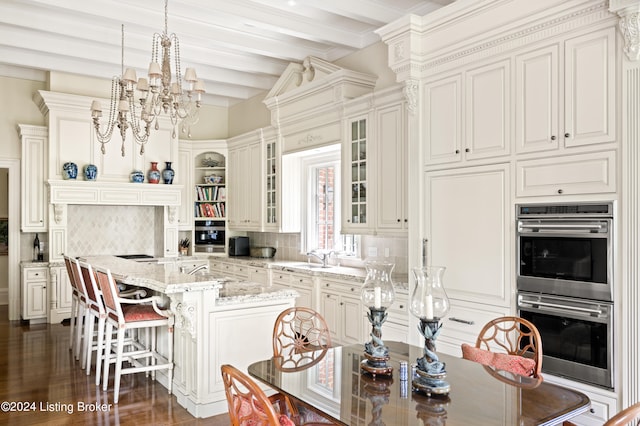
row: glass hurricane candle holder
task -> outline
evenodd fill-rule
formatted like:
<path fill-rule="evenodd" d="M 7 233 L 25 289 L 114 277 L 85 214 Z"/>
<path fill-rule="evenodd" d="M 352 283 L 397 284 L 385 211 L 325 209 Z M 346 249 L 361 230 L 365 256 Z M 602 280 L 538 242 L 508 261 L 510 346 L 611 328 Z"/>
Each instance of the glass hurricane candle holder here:
<path fill-rule="evenodd" d="M 445 364 L 440 361 L 436 351 L 435 342 L 441 330 L 442 325 L 441 320 L 448 314 L 450 307 L 449 300 L 443 286 L 442 279 L 445 269 L 444 267 L 432 266 L 414 268 L 413 273 L 415 280 L 415 287 L 410 302 L 410 312 L 420 320 L 418 330 L 425 340 L 423 357 L 417 359 L 417 374 L 412 383 L 413 387 L 428 395 L 435 394 L 448 394 L 450 389 L 449 384 L 443 380 L 446 375 Z"/>
<path fill-rule="evenodd" d="M 386 363 L 390 359 L 388 347 L 384 345 L 381 328 L 387 317 L 386 311 L 395 299 L 395 293 L 391 276 L 391 272 L 395 265 L 389 262 L 379 261 L 370 261 L 365 263 L 367 275 L 361 290 L 361 299 L 363 304 L 369 308 L 368 317 L 369 321 L 372 325 L 371 338 L 370 342 L 365 343 L 364 359 L 361 364 L 361 368 L 374 376 L 379 375 L 392 375 L 393 368 Z"/>

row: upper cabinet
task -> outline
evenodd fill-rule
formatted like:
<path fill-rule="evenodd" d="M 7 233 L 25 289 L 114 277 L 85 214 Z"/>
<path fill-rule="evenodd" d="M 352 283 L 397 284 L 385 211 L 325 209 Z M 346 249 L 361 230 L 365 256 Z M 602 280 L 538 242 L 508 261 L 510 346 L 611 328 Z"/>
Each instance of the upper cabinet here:
<path fill-rule="evenodd" d="M 343 145 L 342 162 L 344 170 L 343 175 L 343 210 L 342 231 L 348 233 L 359 233 L 363 230 L 367 230 L 371 226 L 371 222 L 368 216 L 368 180 L 370 164 L 368 162 L 370 154 L 368 139 L 368 116 L 363 116 L 347 120 L 346 127 L 347 136 Z"/>
<path fill-rule="evenodd" d="M 506 155 L 510 153 L 511 69 L 509 59 L 470 68 L 465 71 L 427 82 L 424 87 L 425 159 L 426 164 L 456 163 L 465 160 L 472 160 Z"/>
<path fill-rule="evenodd" d="M 229 228 L 235 230 L 242 230 L 259 231 L 261 227 L 262 201 L 264 193 L 262 184 L 263 176 L 262 145 L 260 139 L 255 137 L 249 140 L 235 139 L 229 140 L 229 157 L 228 166 L 229 170 L 228 179 L 228 201 L 229 211 L 228 216 Z"/>
<path fill-rule="evenodd" d="M 18 128 L 22 143 L 21 174 L 21 189 L 22 197 L 21 220 L 21 231 L 26 232 L 41 232 L 46 231 L 48 226 L 47 219 L 48 208 L 46 190 L 47 171 L 48 131 L 46 127 L 39 126 L 19 125 Z"/>
<path fill-rule="evenodd" d="M 347 107 L 347 111 L 361 111 L 345 119 L 343 150 L 342 148 L 343 178 L 342 232 L 358 234 L 404 234 L 408 223 L 407 198 L 407 165 L 406 108 L 402 92 L 397 87 L 376 93 L 375 101 L 369 96 L 354 101 Z"/>
<path fill-rule="evenodd" d="M 557 43 L 525 52 L 515 57 L 516 77 L 516 150 L 520 153 L 584 146 L 615 141 L 615 90 L 613 77 L 615 69 L 615 28 L 609 28 L 566 39 Z"/>

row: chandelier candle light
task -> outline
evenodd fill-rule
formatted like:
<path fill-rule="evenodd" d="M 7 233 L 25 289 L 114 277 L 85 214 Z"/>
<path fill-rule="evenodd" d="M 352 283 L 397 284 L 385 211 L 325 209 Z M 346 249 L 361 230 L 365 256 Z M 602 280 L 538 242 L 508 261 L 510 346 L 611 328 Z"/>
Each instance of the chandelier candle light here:
<path fill-rule="evenodd" d="M 425 340 L 423 357 L 417 359 L 417 376 L 412 379 L 413 388 L 423 392 L 429 396 L 433 394 L 447 395 L 451 389 L 449 383 L 443 380 L 446 376 L 445 364 L 440 361 L 435 351 L 435 342 L 441 330 L 442 325 L 440 321 L 449 311 L 450 307 L 449 300 L 442 284 L 442 277 L 446 268 L 437 266 L 412 268 L 415 281 L 415 288 L 411 298 L 410 312 L 420 320 L 418 330 Z"/>
<path fill-rule="evenodd" d="M 152 57 L 147 78 L 137 79 L 135 70 L 131 68 L 124 70 L 124 24 L 122 28 L 121 76 L 117 76 L 112 79 L 111 97 L 108 121 L 105 128 L 101 130 L 102 107 L 99 101 L 93 100 L 91 107 L 92 117 L 98 140 L 101 144 L 101 152 L 105 154 L 105 144 L 110 141 L 114 128 L 118 126 L 122 141 L 121 154 L 125 157 L 125 142 L 128 128 L 131 128 L 135 141 L 141 146 L 140 155 L 144 154 L 144 146 L 148 142 L 153 122 L 155 130 L 159 129 L 158 117 L 164 114 L 169 116 L 173 127 L 172 138 L 176 138 L 175 128 L 179 120 L 182 120 L 182 131 L 191 137 L 190 127 L 198 122 L 201 103 L 201 96 L 205 91 L 203 82 L 198 79 L 194 68 L 186 68 L 184 76 L 185 91 L 183 87 L 179 47 L 179 40 L 176 34 L 168 34 L 168 0 L 165 0 L 165 20 L 164 33 L 154 33 L 152 45 Z M 172 81 L 171 59 L 170 55 L 172 45 L 174 56 L 175 80 Z M 138 92 L 138 104 L 136 104 L 136 88 Z"/>
<path fill-rule="evenodd" d="M 391 277 L 391 272 L 395 265 L 389 262 L 379 261 L 369 261 L 365 263 L 367 275 L 361 290 L 361 299 L 364 305 L 369 307 L 368 318 L 372 325 L 371 338 L 370 342 L 365 343 L 364 359 L 361 363 L 361 369 L 374 376 L 379 375 L 390 376 L 394 368 L 387 364 L 390 357 L 388 347 L 383 343 L 381 327 L 388 317 L 386 311 L 395 299 L 395 293 Z"/>

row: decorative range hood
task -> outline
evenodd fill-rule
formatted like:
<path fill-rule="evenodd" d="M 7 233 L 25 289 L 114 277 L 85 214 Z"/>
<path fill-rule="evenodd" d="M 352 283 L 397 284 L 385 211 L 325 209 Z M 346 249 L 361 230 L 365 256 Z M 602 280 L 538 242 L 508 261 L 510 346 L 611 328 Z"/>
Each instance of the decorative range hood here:
<path fill-rule="evenodd" d="M 65 180 L 49 180 L 49 200 L 52 205 L 67 204 L 90 205 L 124 205 L 147 206 L 180 206 L 182 185 L 104 182 Z"/>

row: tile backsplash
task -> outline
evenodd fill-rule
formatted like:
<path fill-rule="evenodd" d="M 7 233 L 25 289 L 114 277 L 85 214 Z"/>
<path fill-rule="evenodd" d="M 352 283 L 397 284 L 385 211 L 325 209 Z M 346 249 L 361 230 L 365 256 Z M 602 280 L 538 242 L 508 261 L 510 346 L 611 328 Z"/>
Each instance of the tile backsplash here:
<path fill-rule="evenodd" d="M 68 223 L 74 225 L 68 227 L 67 239 L 67 248 L 70 255 L 74 256 L 88 254 L 96 255 L 111 254 L 146 254 L 155 255 L 155 241 L 156 229 L 155 225 L 156 217 L 155 211 L 156 207 L 136 206 L 109 206 L 69 205 L 67 215 Z"/>
<path fill-rule="evenodd" d="M 363 235 L 360 240 L 361 254 L 359 259 L 350 259 L 342 258 L 338 259 L 332 258 L 330 263 L 335 265 L 338 261 L 342 266 L 364 267 L 364 261 L 367 257 L 388 258 L 396 264 L 394 271 L 396 273 L 407 273 L 408 269 L 408 249 L 406 237 L 389 237 L 371 236 Z M 248 232 L 251 246 L 271 246 L 276 248 L 276 253 L 275 258 L 278 260 L 286 260 L 307 261 L 307 256 L 301 252 L 301 237 L 299 233 L 279 233 L 257 232 Z"/>

